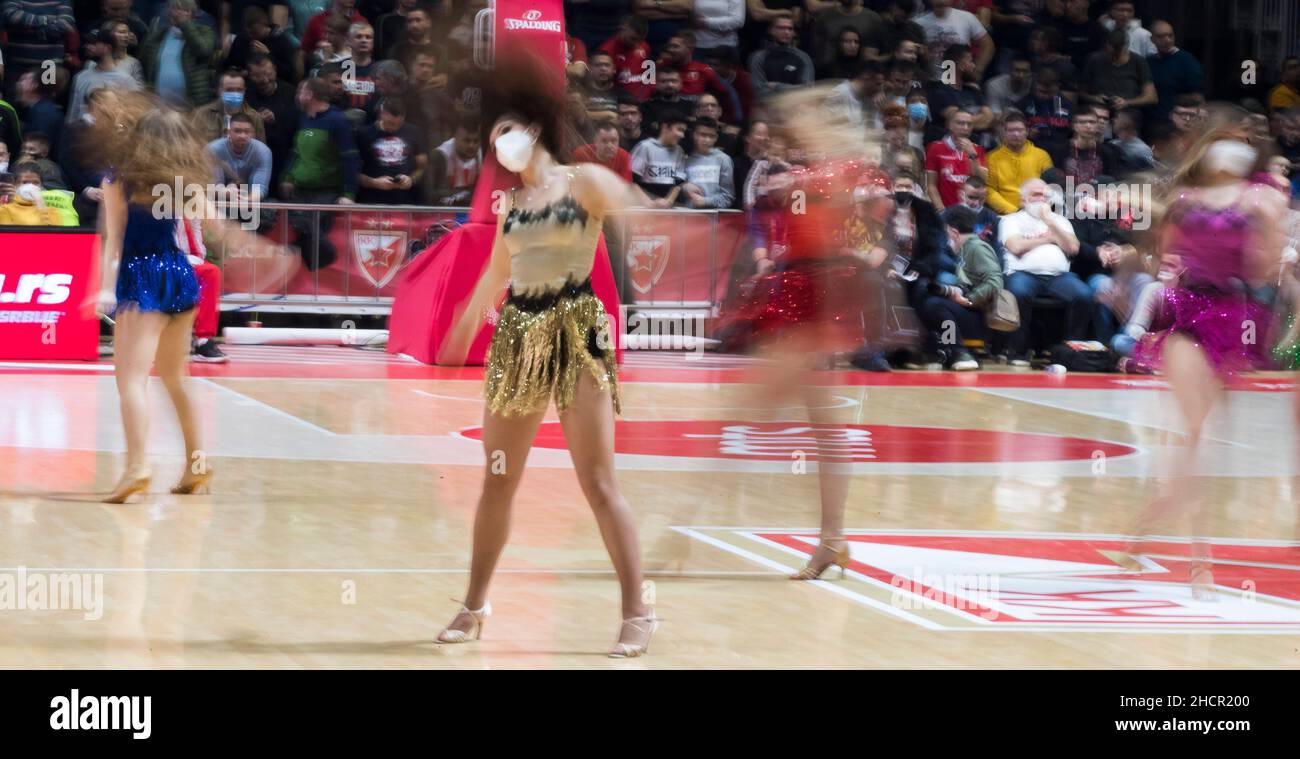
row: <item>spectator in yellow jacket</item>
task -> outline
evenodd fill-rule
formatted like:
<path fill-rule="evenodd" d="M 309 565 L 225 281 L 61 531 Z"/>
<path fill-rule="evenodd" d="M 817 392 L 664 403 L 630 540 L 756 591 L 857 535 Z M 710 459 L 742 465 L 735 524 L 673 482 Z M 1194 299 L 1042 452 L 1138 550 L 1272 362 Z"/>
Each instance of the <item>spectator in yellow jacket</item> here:
<path fill-rule="evenodd" d="M 988 154 L 988 206 L 1001 215 L 1017 212 L 1021 209 L 1020 187 L 1027 180 L 1041 177 L 1042 173 L 1053 166 L 1052 160 L 1046 151 L 1035 146 L 1028 138 L 1027 118 L 1017 110 L 1005 113 L 1002 128 L 1002 145 Z"/>
<path fill-rule="evenodd" d="M 58 212 L 46 206 L 42 197 L 41 176 L 39 167 L 32 163 L 23 163 L 15 167 L 16 190 L 7 203 L 0 205 L 0 226 L 13 226 L 17 225 L 34 226 L 59 226 L 61 222 Z"/>

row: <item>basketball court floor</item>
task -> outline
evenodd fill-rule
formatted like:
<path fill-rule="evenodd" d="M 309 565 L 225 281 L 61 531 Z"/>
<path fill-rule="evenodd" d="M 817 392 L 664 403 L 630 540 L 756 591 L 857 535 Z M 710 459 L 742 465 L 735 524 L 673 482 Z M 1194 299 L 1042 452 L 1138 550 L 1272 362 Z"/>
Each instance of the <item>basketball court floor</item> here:
<path fill-rule="evenodd" d="M 618 625 L 616 585 L 598 534 L 574 478 L 557 422 L 543 425 L 517 500 L 511 540 L 490 596 L 495 611 L 480 643 L 442 648 L 433 642 L 464 588 L 473 515 L 481 477 L 481 369 L 439 369 L 355 348 L 230 347 L 230 365 L 193 367 L 210 465 L 217 471 L 211 495 L 179 497 L 166 492 L 184 465 L 179 436 L 157 382 L 152 430 L 154 481 L 148 497 L 123 507 L 97 504 L 121 471 L 123 446 L 110 364 L 0 363 L 0 667 L 380 668 L 1093 667 L 1294 667 L 1300 664 L 1300 546 L 1297 536 L 1291 375 L 1258 375 L 1237 380 L 1210 427 L 1198 485 L 1210 501 L 1215 590 L 1207 599 L 1189 589 L 1186 526 L 1170 522 L 1137 573 L 1114 559 L 1172 456 L 1187 455 L 1172 397 L 1160 379 L 988 371 L 974 374 L 823 372 L 845 451 L 855 460 L 847 514 L 853 560 L 846 577 L 803 584 L 787 581 L 816 545 L 815 447 L 799 408 L 765 409 L 754 392 L 751 360 L 714 354 L 629 353 L 624 370 L 625 406 L 617 434 L 619 479 L 639 518 L 649 595 L 664 622 L 647 657 L 622 662 L 604 658 Z M 66 574 L 95 577 L 102 586 L 98 612 L 5 601 L 5 583 Z"/>

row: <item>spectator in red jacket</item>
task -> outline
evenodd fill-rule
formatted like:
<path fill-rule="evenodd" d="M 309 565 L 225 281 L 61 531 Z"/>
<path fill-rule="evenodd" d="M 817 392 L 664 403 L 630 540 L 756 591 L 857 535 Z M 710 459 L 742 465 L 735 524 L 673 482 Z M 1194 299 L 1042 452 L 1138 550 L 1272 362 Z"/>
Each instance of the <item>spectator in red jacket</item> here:
<path fill-rule="evenodd" d="M 653 94 L 655 87 L 652 67 L 647 65 L 650 59 L 651 51 L 645 40 L 648 27 L 647 21 L 639 16 L 629 15 L 624 20 L 617 33 L 601 45 L 598 49 L 608 52 L 614 59 L 619 87 L 633 95 L 641 103 Z"/>
<path fill-rule="evenodd" d="M 573 159 L 576 163 L 595 163 L 606 167 L 627 182 L 632 183 L 631 155 L 620 146 L 620 134 L 617 122 L 613 116 L 603 116 L 593 120 L 595 127 L 595 137 L 593 141 L 574 150 Z"/>
<path fill-rule="evenodd" d="M 716 71 L 710 66 L 693 58 L 696 41 L 695 33 L 686 29 L 672 34 L 659 60 L 659 67 L 675 67 L 681 72 L 682 80 L 681 96 L 693 107 L 699 95 L 709 92 L 716 96 L 723 108 L 724 120 L 734 123 L 739 120 L 741 106 L 735 90 L 720 78 Z"/>

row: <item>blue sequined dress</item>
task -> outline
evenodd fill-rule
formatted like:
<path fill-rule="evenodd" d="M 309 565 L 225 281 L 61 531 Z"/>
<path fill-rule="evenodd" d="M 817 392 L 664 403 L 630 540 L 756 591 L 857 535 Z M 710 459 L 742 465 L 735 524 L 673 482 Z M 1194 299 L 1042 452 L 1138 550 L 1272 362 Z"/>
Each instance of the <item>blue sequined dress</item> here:
<path fill-rule="evenodd" d="M 185 253 L 178 247 L 175 236 L 177 221 L 171 218 L 156 218 L 150 205 L 129 204 L 116 288 L 117 309 L 128 308 L 172 314 L 182 313 L 195 307 L 199 300 L 199 283 Z"/>

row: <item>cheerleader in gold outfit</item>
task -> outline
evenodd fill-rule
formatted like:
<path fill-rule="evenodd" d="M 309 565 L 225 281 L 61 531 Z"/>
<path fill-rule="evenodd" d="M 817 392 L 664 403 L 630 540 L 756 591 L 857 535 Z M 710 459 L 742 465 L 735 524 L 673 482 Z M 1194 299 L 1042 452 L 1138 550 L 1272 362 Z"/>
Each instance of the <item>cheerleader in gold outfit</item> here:
<path fill-rule="evenodd" d="M 491 259 L 439 360 L 459 364 L 497 295 L 510 280 L 510 292 L 497 321 L 487 360 L 483 441 L 488 460 L 475 519 L 469 585 L 460 609 L 438 639 L 442 643 L 460 643 L 478 639 L 490 611 L 487 588 L 508 536 L 511 503 L 523 473 L 523 465 L 550 402 L 555 403 L 582 490 L 593 511 L 620 583 L 623 621 L 610 657 L 635 657 L 645 652 L 658 622 L 642 597 L 641 555 L 632 510 L 620 492 L 614 470 L 614 417 L 620 406 L 613 338 L 604 306 L 591 290 L 591 272 L 604 214 L 635 196 L 635 190 L 599 165 L 568 166 L 557 161 L 566 140 L 561 108 L 543 95 L 523 92 L 509 98 L 509 110 L 494 121 L 489 137 L 501 165 L 521 176 L 522 184 L 501 200 Z"/>

